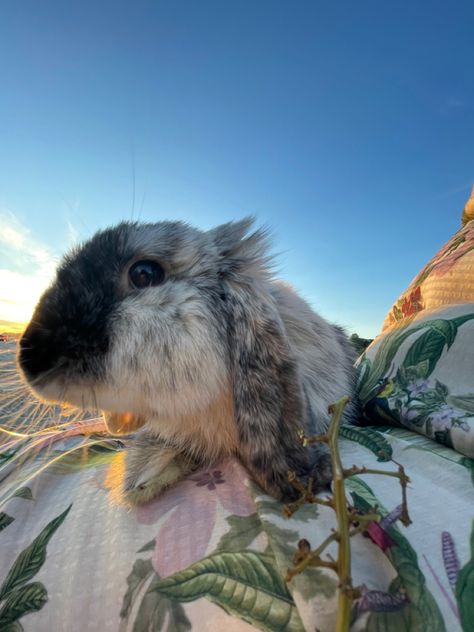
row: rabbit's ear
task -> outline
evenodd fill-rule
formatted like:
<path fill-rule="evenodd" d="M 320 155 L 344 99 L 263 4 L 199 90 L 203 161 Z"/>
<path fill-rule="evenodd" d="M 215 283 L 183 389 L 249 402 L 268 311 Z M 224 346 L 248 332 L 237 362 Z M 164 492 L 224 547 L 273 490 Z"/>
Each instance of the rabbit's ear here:
<path fill-rule="evenodd" d="M 295 362 L 292 357 L 283 324 L 271 299 L 259 298 L 241 287 L 228 293 L 227 303 L 229 310 L 229 345 L 231 353 L 231 367 L 233 383 L 234 413 L 239 439 L 239 457 L 257 482 L 269 493 L 278 498 L 288 500 L 295 498 L 297 492 L 288 480 L 288 471 L 294 471 L 301 477 L 309 474 L 308 453 L 298 436 L 298 430 L 304 426 L 305 407 L 302 386 Z"/>
<path fill-rule="evenodd" d="M 260 277 L 266 277 L 271 266 L 271 258 L 268 254 L 269 248 L 269 238 L 268 231 L 263 228 L 249 232 L 254 223 L 254 219 L 250 216 L 239 221 L 221 225 L 213 229 L 208 233 L 217 258 L 217 265 L 220 276 L 228 280 L 237 280 L 244 281 L 246 276 L 256 281 Z"/>
<path fill-rule="evenodd" d="M 241 220 L 220 225 L 212 229 L 208 233 L 212 240 L 217 247 L 220 255 L 224 255 L 231 254 L 239 248 L 241 247 L 242 241 L 247 234 L 254 223 L 254 218 L 250 217 L 246 217 Z"/>

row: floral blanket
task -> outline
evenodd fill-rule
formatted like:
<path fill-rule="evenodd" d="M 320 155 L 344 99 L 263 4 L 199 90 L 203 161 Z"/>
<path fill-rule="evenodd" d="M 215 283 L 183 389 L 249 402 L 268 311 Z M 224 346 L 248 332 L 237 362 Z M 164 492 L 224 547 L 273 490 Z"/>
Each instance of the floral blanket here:
<path fill-rule="evenodd" d="M 0 456 L 0 631 L 86 631 L 90 630 L 143 632 L 152 630 L 269 631 L 334 630 L 338 578 L 331 569 L 310 568 L 287 583 L 284 578 L 300 539 L 305 538 L 314 548 L 326 538 L 336 524 L 332 508 L 307 504 L 289 519 L 283 517 L 282 507 L 252 484 L 238 462 L 229 460 L 192 476 L 147 505 L 132 511 L 118 504 L 116 489 L 122 474 L 127 441 L 106 438 L 100 421 L 88 421 L 51 432 L 44 430 L 34 436 L 5 440 Z M 474 630 L 474 461 L 406 429 L 342 427 L 341 452 L 346 468 L 354 464 L 380 469 L 395 470 L 393 460 L 403 464 L 411 480 L 407 496 L 412 525 L 406 529 L 397 521 L 401 490 L 395 478 L 373 475 L 348 479 L 346 485 L 352 504 L 364 511 L 376 505 L 384 518 L 377 527 L 351 539 L 353 582 L 363 588 L 352 612 L 352 629 L 376 631 L 445 631 Z"/>

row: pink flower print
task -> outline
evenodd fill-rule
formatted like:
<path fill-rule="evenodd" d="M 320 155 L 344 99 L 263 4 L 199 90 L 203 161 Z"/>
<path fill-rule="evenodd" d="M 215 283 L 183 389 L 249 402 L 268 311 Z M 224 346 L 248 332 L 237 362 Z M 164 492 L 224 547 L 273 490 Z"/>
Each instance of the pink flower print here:
<path fill-rule="evenodd" d="M 455 237 L 439 255 L 439 259 L 435 263 L 432 272 L 433 275 L 441 276 L 447 273 L 462 256 L 473 249 L 474 249 L 474 226 L 469 225 L 462 232 L 462 240 L 459 236 Z"/>
<path fill-rule="evenodd" d="M 219 505 L 234 515 L 245 516 L 255 513 L 255 506 L 247 487 L 248 475 L 240 464 L 233 458 L 218 464 L 218 468 L 197 473 L 171 488 L 161 496 L 136 509 L 137 522 L 150 525 L 162 519 L 155 540 L 156 544 L 152 557 L 153 567 L 162 578 L 189 566 L 205 556 L 217 519 Z"/>
<path fill-rule="evenodd" d="M 403 314 L 403 317 L 411 316 L 422 310 L 424 307 L 421 294 L 421 287 L 417 287 L 408 294 L 404 296 L 401 305 L 401 310 Z"/>
<path fill-rule="evenodd" d="M 420 394 L 427 392 L 429 389 L 429 384 L 426 379 L 418 378 L 412 384 L 408 384 L 407 388 L 412 398 L 416 398 Z"/>
<path fill-rule="evenodd" d="M 460 231 L 446 244 L 441 248 L 417 276 L 411 284 L 408 289 L 421 285 L 431 274 L 435 275 L 442 276 L 449 271 L 456 262 L 465 254 L 474 248 L 474 226 L 471 222 Z"/>
<path fill-rule="evenodd" d="M 367 529 L 363 533 L 368 537 L 384 552 L 388 549 L 392 547 L 396 544 L 394 541 L 384 528 L 380 526 L 380 524 L 374 521 L 372 521 L 367 525 Z"/>

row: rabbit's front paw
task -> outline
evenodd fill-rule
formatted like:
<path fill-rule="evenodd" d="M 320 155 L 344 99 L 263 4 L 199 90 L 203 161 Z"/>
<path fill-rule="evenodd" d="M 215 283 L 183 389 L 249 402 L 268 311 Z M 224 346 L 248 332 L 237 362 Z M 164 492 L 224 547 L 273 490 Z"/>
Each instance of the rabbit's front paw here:
<path fill-rule="evenodd" d="M 159 495 L 168 488 L 183 478 L 188 472 L 184 465 L 177 460 L 173 458 L 163 464 L 162 460 L 148 463 L 146 467 L 139 472 L 127 470 L 123 487 L 123 497 L 127 504 L 132 505 L 141 505 L 151 500 Z"/>
<path fill-rule="evenodd" d="M 183 478 L 193 469 L 191 460 L 186 458 L 184 454 L 164 444 L 158 439 L 146 433 L 142 433 L 129 445 L 125 459 L 125 474 L 122 486 L 122 498 L 128 505 L 139 505 L 147 502 Z"/>

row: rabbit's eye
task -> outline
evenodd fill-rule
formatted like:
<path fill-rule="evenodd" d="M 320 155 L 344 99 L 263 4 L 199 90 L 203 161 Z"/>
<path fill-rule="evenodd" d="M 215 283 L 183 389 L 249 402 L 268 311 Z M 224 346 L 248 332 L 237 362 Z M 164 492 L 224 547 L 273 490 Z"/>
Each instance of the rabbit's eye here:
<path fill-rule="evenodd" d="M 165 272 L 162 266 L 158 262 L 149 260 L 142 260 L 134 263 L 129 270 L 129 278 L 132 286 L 138 289 L 159 285 L 165 280 Z"/>

